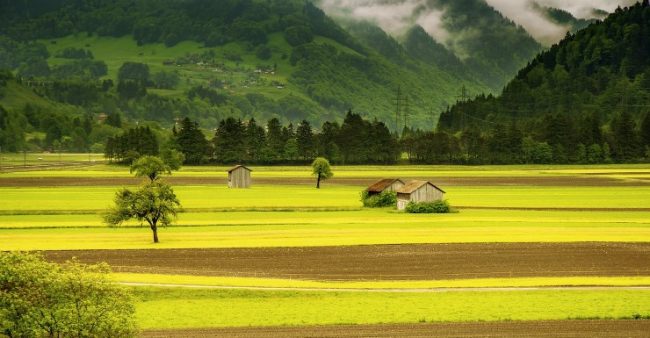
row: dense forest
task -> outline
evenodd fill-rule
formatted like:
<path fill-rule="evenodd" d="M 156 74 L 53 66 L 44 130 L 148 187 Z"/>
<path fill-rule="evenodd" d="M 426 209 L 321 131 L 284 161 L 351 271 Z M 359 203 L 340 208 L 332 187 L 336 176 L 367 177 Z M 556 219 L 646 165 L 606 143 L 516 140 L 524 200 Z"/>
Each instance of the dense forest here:
<path fill-rule="evenodd" d="M 295 126 L 291 123 L 283 126 L 278 119 L 270 119 L 265 126 L 258 124 L 255 119 L 244 121 L 233 118 L 222 120 L 211 139 L 206 138 L 198 123 L 186 117 L 174 125 L 170 136 L 161 141 L 157 140 L 154 133 L 147 127 L 138 127 L 127 130 L 122 134 L 108 139 L 105 155 L 109 160 L 128 164 L 142 155 L 155 155 L 171 149 L 181 152 L 184 156 L 186 163 L 193 164 L 216 163 L 247 163 L 266 164 L 289 163 L 308 163 L 318 156 L 327 158 L 336 163 L 343 164 L 376 163 L 389 164 L 397 162 L 400 157 L 400 147 L 397 139 L 382 122 L 365 120 L 360 115 L 348 112 L 340 125 L 336 122 L 325 122 L 318 132 L 305 119 Z"/>
<path fill-rule="evenodd" d="M 488 156 L 488 162 L 519 162 L 526 156 L 522 146 L 534 144 L 538 151 L 544 148 L 551 153 L 541 162 L 585 162 L 585 153 L 599 153 L 602 161 L 612 160 L 621 162 L 638 160 L 649 155 L 647 149 L 650 145 L 650 121 L 647 116 L 650 111 L 650 7 L 646 0 L 628 8 L 618 10 L 601 22 L 596 22 L 574 34 L 567 34 L 566 38 L 532 60 L 504 89 L 500 96 L 481 95 L 471 100 L 462 100 L 441 115 L 437 129 L 459 136 L 457 140 L 473 140 L 497 153 L 505 152 L 500 161 Z M 495 135 L 513 134 L 510 146 L 506 147 L 500 142 L 490 143 Z M 464 154 L 473 154 L 467 145 Z M 483 150 L 479 149 L 476 153 L 481 154 Z M 503 151 L 495 150 L 503 146 Z"/>

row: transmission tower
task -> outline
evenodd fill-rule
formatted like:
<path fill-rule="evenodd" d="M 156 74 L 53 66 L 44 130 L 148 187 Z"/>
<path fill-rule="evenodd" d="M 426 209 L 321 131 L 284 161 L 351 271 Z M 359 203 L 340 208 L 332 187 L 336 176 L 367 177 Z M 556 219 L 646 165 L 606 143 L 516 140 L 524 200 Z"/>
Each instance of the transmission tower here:
<path fill-rule="evenodd" d="M 395 113 L 395 130 L 399 135 L 399 119 L 401 111 L 403 98 L 402 97 L 401 86 L 398 85 L 397 90 L 395 101 L 395 108 L 396 106 Z"/>
<path fill-rule="evenodd" d="M 468 101 L 469 99 L 469 95 L 467 89 L 465 85 L 462 85 L 460 92 L 460 93 L 457 97 L 457 102 L 459 102 L 463 103 Z M 465 126 L 465 114 L 464 114 L 462 105 L 458 107 L 458 110 L 461 116 L 460 117 L 460 129 L 463 130 Z"/>
<path fill-rule="evenodd" d="M 404 119 L 404 128 L 407 128 L 408 126 L 408 120 L 410 113 L 409 98 L 407 95 L 404 99 L 404 109 L 403 113 Z"/>

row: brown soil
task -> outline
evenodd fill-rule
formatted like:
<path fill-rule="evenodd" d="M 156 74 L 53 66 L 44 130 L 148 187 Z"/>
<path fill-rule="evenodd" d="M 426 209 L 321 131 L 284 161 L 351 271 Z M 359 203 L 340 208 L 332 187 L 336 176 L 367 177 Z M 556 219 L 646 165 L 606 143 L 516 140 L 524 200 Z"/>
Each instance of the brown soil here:
<path fill-rule="evenodd" d="M 605 177 L 556 176 L 546 177 L 481 177 L 417 178 L 412 179 L 429 180 L 441 186 L 546 186 L 631 186 L 650 185 L 650 181 L 641 180 L 633 181 L 621 180 Z M 103 177 L 92 178 L 62 177 L 0 178 L 0 187 L 33 187 L 66 186 L 108 186 L 137 185 L 141 180 L 135 178 Z M 226 179 L 218 177 L 172 177 L 165 178 L 170 183 L 176 185 L 226 185 Z M 313 179 L 301 178 L 253 178 L 253 184 L 300 185 L 312 185 L 316 183 Z M 334 178 L 327 181 L 326 184 L 337 185 L 353 185 L 366 186 L 376 182 L 376 179 L 355 178 Z"/>
<path fill-rule="evenodd" d="M 650 243 L 619 243 L 589 242 L 585 243 L 481 243 L 353 246 L 281 248 L 191 249 L 113 250 L 65 251 L 51 251 L 43 253 L 49 260 L 61 262 L 77 256 L 81 261 L 90 263 L 106 261 L 118 272 L 129 272 L 218 276 L 264 277 L 326 280 L 427 280 L 505 277 L 566 276 L 623 276 L 650 275 Z"/>
<path fill-rule="evenodd" d="M 445 323 L 407 324 L 355 325 L 325 326 L 283 327 L 222 328 L 206 329 L 164 330 L 152 330 L 144 331 L 142 337 L 214 337 L 257 338 L 284 337 L 288 338 L 307 337 L 407 337 L 492 337 L 527 337 L 531 338 L 554 337 L 562 337 L 617 338 L 621 337 L 636 338 L 648 338 L 650 330 L 650 320 L 569 320 L 565 321 L 525 321 L 501 322 Z"/>

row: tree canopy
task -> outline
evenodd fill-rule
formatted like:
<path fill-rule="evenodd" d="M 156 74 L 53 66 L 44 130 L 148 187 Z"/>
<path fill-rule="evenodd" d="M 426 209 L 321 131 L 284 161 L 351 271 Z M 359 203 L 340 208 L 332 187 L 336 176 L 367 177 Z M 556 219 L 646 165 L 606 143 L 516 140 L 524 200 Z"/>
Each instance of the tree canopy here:
<path fill-rule="evenodd" d="M 135 308 L 130 294 L 127 289 L 116 284 L 107 276 L 110 270 L 107 264 L 91 265 L 83 265 L 74 260 L 61 265 L 47 262 L 38 254 L 14 252 L 0 252 L 0 335 L 12 337 L 135 337 L 137 333 L 135 321 Z"/>
<path fill-rule="evenodd" d="M 130 168 L 130 172 L 135 174 L 136 177 L 148 177 L 152 183 L 155 181 L 163 174 L 171 174 L 171 167 L 160 158 L 153 156 L 142 156 L 133 163 Z"/>
<path fill-rule="evenodd" d="M 333 173 L 331 169 L 329 161 L 325 158 L 319 157 L 314 160 L 312 164 L 312 174 L 317 177 L 317 181 L 316 188 L 320 188 L 320 184 L 321 180 L 326 180 L 333 177 Z"/>
<path fill-rule="evenodd" d="M 136 191 L 125 188 L 117 192 L 114 199 L 114 205 L 103 216 L 105 223 L 110 226 L 118 226 L 131 219 L 147 223 L 152 231 L 154 243 L 158 243 L 158 226 L 170 226 L 177 215 L 181 205 L 171 186 L 160 180 L 160 175 L 164 173 L 171 173 L 171 167 L 159 158 L 151 156 L 144 156 L 136 161 L 131 168 L 131 173 L 135 172 L 136 177 L 146 177 L 150 180 L 146 182 Z"/>

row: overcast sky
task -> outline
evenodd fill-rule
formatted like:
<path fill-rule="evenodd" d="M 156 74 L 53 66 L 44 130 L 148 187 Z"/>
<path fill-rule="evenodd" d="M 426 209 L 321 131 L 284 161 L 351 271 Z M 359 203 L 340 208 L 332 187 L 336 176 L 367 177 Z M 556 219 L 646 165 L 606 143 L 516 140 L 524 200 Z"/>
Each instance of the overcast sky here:
<path fill-rule="evenodd" d="M 444 9 L 434 8 L 435 0 L 321 0 L 321 5 L 328 14 L 339 17 L 345 16 L 374 22 L 391 34 L 398 36 L 416 23 L 420 25 L 439 42 L 449 44 L 451 36 L 443 27 L 442 20 Z M 542 6 L 559 8 L 567 11 L 579 18 L 592 18 L 593 8 L 612 12 L 619 5 L 624 6 L 636 2 L 633 0 L 483 0 L 507 17 L 524 28 L 537 40 L 545 45 L 549 45 L 560 40 L 569 28 L 554 23 L 543 17 L 533 6 L 533 1 Z"/>

